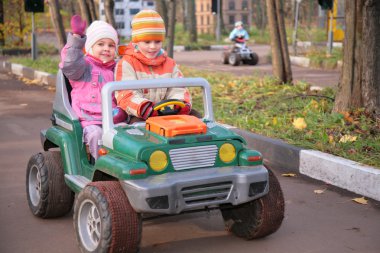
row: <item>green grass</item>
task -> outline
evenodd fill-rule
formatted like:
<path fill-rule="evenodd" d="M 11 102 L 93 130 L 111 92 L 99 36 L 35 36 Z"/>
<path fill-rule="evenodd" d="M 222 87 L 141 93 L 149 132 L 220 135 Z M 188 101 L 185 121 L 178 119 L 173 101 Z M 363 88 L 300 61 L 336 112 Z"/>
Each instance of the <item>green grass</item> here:
<path fill-rule="evenodd" d="M 42 71 L 54 74 L 58 73 L 59 56 L 55 55 L 56 56 L 46 55 L 42 55 L 37 57 L 37 60 L 33 61 L 31 58 L 19 57 L 13 57 L 8 60 L 11 62 L 16 63 L 32 68 L 36 70 Z"/>
<path fill-rule="evenodd" d="M 305 83 L 300 83 L 296 85 L 275 85 L 276 81 L 271 77 L 260 78 L 253 76 L 238 77 L 231 74 L 201 71 L 181 66 L 182 71 L 186 77 L 202 77 L 208 80 L 212 87 L 214 113 L 217 121 L 228 124 L 268 137 L 280 139 L 290 144 L 305 148 L 318 150 L 380 168 L 380 125 L 366 115 L 363 110 L 359 110 L 342 114 L 332 113 L 334 94 L 333 89 L 325 89 L 316 93 L 309 90 L 309 85 Z M 53 73 L 57 73 L 58 57 L 41 57 L 35 62 L 29 59 L 13 58 L 10 60 L 39 70 Z M 201 98 L 199 90 L 192 90 L 194 105 L 201 104 Z M 306 125 L 296 124 L 297 120 L 305 121 Z"/>
<path fill-rule="evenodd" d="M 312 48 L 304 55 L 310 59 L 310 65 L 313 67 L 319 68 L 332 69 L 336 67 L 339 60 L 342 60 L 343 56 L 343 52 L 342 48 L 333 48 L 331 55 L 327 55 L 326 48 Z"/>
<path fill-rule="evenodd" d="M 348 113 L 344 114 L 332 113 L 334 94 L 333 89 L 326 89 L 318 93 L 314 93 L 309 90 L 309 85 L 303 83 L 294 86 L 288 85 L 274 85 L 275 81 L 268 77 L 262 79 L 251 77 L 238 77 L 227 74 L 213 73 L 182 67 L 185 76 L 205 77 L 212 86 L 215 117 L 217 121 L 235 126 L 239 128 L 269 137 L 283 140 L 290 144 L 305 148 L 318 150 L 380 168 L 380 126 L 365 114 L 363 110 Z M 298 130 L 293 124 L 298 117 L 306 121 L 306 127 Z M 196 93 L 192 95 L 195 103 L 200 101 L 200 94 Z"/>

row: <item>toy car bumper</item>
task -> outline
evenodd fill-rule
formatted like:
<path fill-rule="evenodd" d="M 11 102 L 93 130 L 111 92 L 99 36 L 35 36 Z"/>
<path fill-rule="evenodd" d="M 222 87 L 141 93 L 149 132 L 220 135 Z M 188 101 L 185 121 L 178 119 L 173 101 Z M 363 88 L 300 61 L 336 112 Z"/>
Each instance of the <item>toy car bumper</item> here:
<path fill-rule="evenodd" d="M 178 214 L 184 211 L 215 207 L 221 204 L 227 204 L 238 205 L 261 197 L 268 193 L 269 188 L 268 183 L 268 172 L 266 168 L 262 166 L 251 166 L 229 167 L 201 169 L 151 176 L 145 179 L 119 181 L 120 182 L 132 206 L 137 212 L 144 213 Z"/>

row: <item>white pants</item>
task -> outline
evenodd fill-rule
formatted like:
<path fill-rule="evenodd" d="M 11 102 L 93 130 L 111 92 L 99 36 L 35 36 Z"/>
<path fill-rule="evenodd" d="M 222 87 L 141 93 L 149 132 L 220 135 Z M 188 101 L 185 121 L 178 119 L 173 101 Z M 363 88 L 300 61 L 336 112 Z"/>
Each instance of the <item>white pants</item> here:
<path fill-rule="evenodd" d="M 98 152 L 100 147 L 99 144 L 99 140 L 101 140 L 102 136 L 102 129 L 101 125 L 90 125 L 83 128 L 83 140 L 86 145 L 88 145 L 90 152 L 91 155 L 96 161 L 98 157 Z"/>

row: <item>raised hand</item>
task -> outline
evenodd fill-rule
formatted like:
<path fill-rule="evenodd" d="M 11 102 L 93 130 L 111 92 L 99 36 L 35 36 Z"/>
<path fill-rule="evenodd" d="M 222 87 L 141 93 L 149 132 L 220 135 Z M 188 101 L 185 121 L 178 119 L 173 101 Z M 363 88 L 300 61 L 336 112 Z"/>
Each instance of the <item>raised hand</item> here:
<path fill-rule="evenodd" d="M 73 34 L 77 34 L 81 36 L 84 35 L 84 34 L 86 27 L 87 24 L 85 20 L 82 20 L 81 16 L 77 15 L 74 15 L 71 19 L 71 29 Z"/>

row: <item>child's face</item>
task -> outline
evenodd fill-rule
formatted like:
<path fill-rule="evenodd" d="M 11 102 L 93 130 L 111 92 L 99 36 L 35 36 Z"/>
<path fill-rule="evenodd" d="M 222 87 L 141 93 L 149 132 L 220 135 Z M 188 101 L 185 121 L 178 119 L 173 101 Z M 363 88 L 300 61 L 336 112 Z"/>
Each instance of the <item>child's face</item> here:
<path fill-rule="evenodd" d="M 92 55 L 97 58 L 101 60 L 104 63 L 110 62 L 110 61 L 114 60 L 115 56 L 116 49 L 116 45 L 114 41 L 113 40 L 108 38 L 104 38 L 97 41 L 92 47 Z"/>
<path fill-rule="evenodd" d="M 159 53 L 162 47 L 162 41 L 139 41 L 141 42 L 137 42 L 138 47 L 142 54 L 149 59 L 152 59 L 156 57 Z"/>

